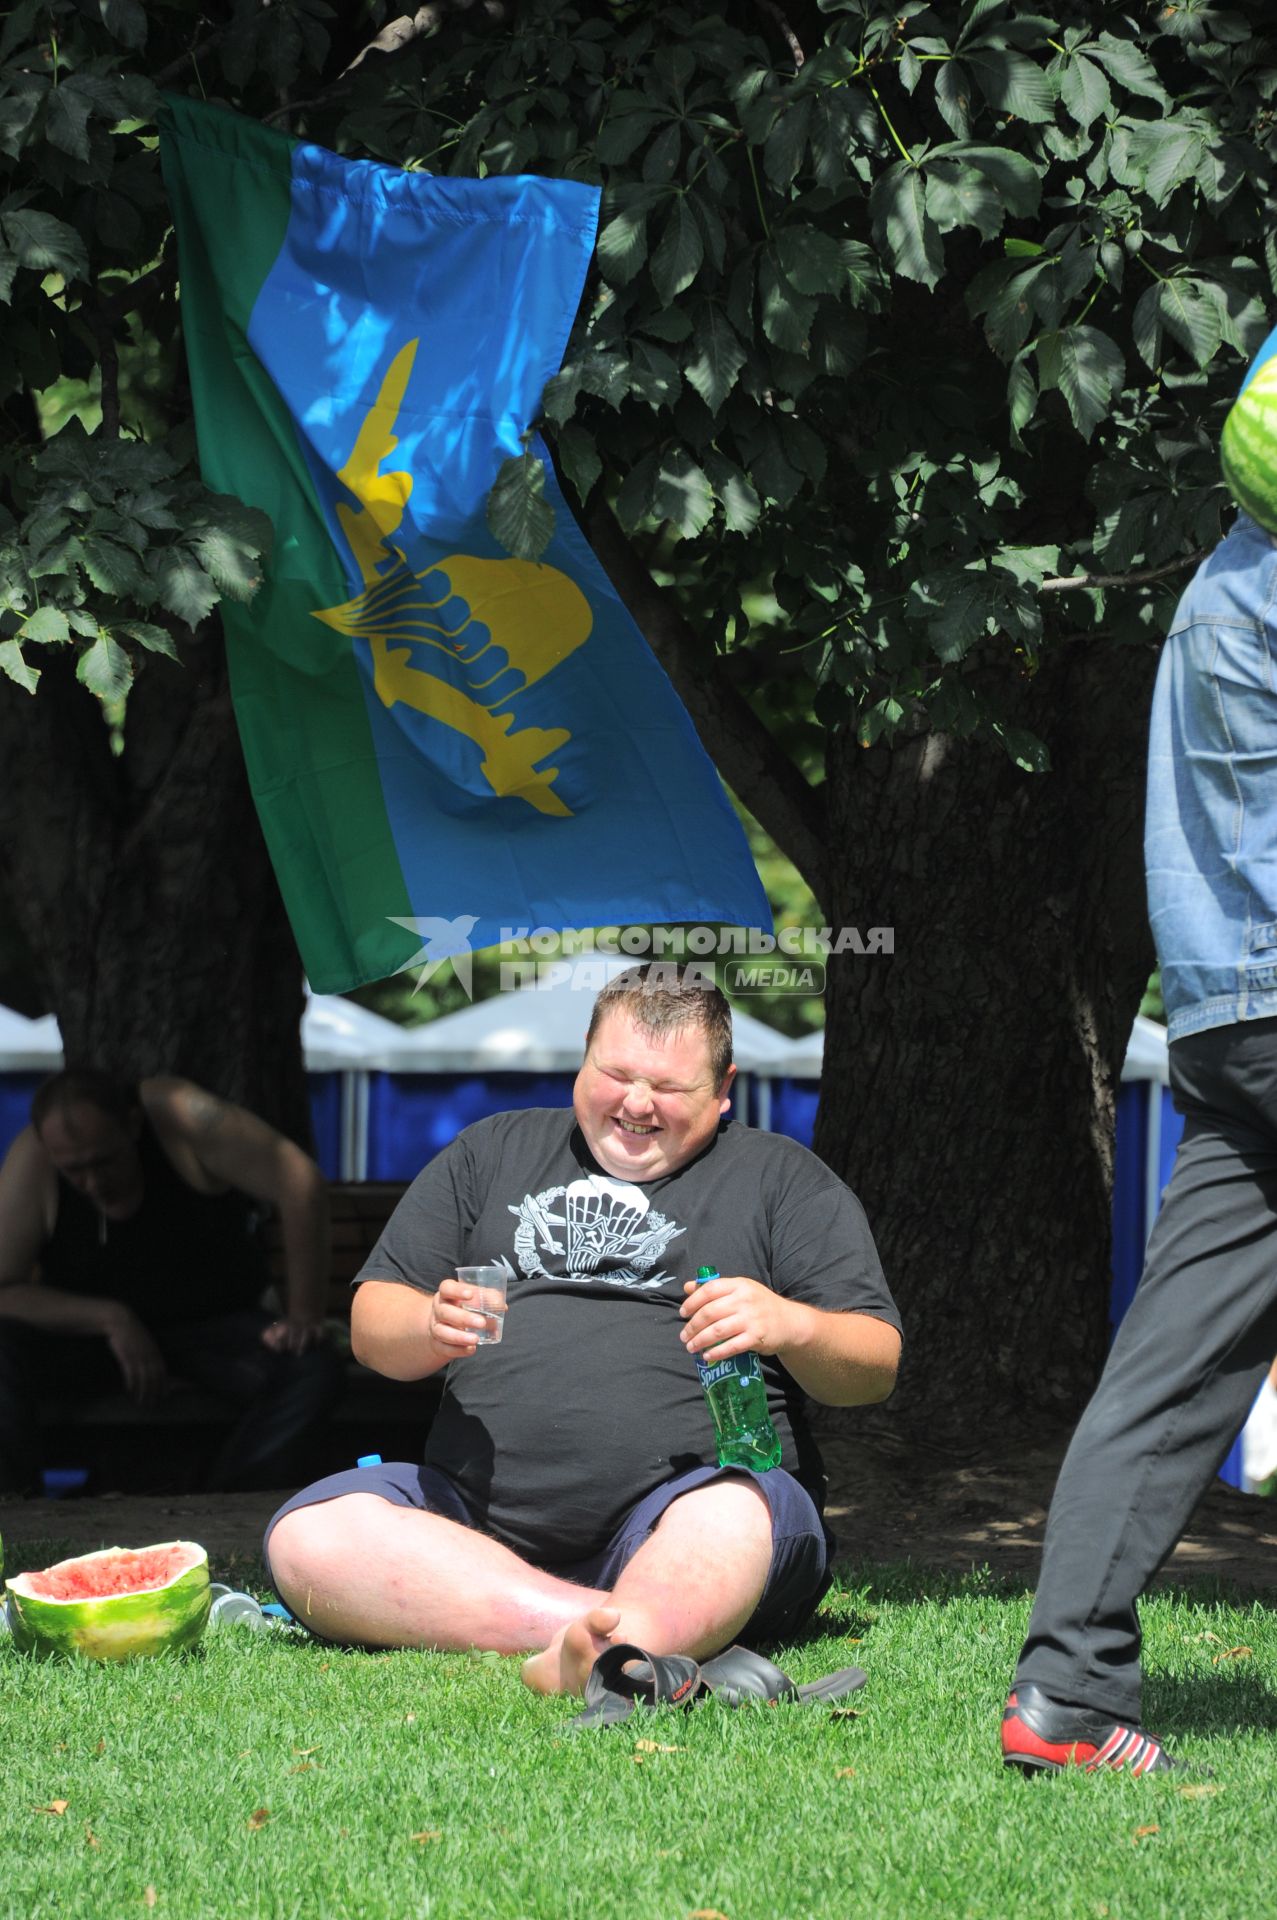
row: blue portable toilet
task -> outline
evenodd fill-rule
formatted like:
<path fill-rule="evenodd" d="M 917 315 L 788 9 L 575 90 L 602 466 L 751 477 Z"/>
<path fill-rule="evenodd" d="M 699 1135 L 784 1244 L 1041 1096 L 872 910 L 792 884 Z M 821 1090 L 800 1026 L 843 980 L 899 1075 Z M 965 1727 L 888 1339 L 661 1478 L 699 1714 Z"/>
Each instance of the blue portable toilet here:
<path fill-rule="evenodd" d="M 368 1086 L 366 1177 L 371 1180 L 409 1180 L 465 1126 L 482 1117 L 514 1108 L 570 1105 L 594 998 L 604 984 L 633 962 L 623 957 L 597 956 L 552 962 L 539 968 L 535 980 L 414 1028 L 402 1030 L 395 1061 L 375 1062 Z M 734 1111 L 742 1120 L 751 1121 L 755 1075 L 785 1059 L 790 1041 L 747 1013 L 733 1011 L 733 1023 L 738 1079 L 733 1092 Z"/>

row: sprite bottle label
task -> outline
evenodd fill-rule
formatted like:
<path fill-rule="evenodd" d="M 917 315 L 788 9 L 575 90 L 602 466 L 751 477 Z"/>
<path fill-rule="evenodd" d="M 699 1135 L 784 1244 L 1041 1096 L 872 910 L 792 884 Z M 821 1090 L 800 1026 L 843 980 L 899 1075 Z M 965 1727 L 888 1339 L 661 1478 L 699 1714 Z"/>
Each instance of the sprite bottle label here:
<path fill-rule="evenodd" d="M 783 1445 L 769 1414 L 765 1384 L 757 1355 L 749 1352 L 710 1365 L 698 1354 L 694 1356 L 716 1435 L 719 1466 L 741 1466 L 764 1472 L 780 1465 Z M 698 1283 L 718 1277 L 717 1269 L 702 1267 L 697 1272 Z"/>

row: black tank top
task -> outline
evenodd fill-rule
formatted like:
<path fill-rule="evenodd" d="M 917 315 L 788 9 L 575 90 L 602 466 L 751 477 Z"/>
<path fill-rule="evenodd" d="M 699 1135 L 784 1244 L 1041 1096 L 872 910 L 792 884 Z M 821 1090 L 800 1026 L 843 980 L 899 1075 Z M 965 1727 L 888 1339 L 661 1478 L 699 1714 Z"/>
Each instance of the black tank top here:
<path fill-rule="evenodd" d="M 144 1173 L 144 1195 L 138 1211 L 125 1221 L 105 1220 L 94 1205 L 59 1175 L 56 1225 L 40 1259 L 44 1283 L 60 1290 L 125 1302 L 150 1326 L 173 1325 L 257 1304 L 268 1280 L 252 1202 L 237 1192 L 208 1197 L 189 1187 L 171 1165 L 149 1122 L 144 1119 L 138 1146 Z"/>

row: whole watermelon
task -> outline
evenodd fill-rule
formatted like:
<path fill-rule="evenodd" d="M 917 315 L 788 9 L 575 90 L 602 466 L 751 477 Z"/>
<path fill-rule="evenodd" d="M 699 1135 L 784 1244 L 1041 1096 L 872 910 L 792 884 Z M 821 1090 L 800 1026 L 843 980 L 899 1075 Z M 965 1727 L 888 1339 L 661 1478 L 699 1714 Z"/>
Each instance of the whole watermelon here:
<path fill-rule="evenodd" d="M 1226 419 L 1221 440 L 1221 464 L 1224 480 L 1237 504 L 1268 532 L 1277 534 L 1277 355 L 1264 362 L 1235 402 Z"/>
<path fill-rule="evenodd" d="M 103 1662 L 148 1657 L 193 1646 L 203 1633 L 211 1607 L 207 1555 L 202 1546 L 178 1540 L 140 1549 L 110 1548 L 12 1578 L 7 1582 L 8 1608 L 14 1644 L 19 1650 L 46 1656 L 69 1655 Z"/>

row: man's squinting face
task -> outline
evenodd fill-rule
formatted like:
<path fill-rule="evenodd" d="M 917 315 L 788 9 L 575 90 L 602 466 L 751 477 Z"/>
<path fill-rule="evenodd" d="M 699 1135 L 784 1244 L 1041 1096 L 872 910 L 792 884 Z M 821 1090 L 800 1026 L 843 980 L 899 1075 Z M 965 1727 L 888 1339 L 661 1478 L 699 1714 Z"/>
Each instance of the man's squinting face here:
<path fill-rule="evenodd" d="M 602 1018 L 575 1083 L 573 1104 L 577 1120 L 592 1155 L 608 1173 L 640 1183 L 677 1171 L 697 1156 L 713 1140 L 720 1118 L 730 1107 L 730 1089 L 736 1070 L 732 1065 L 721 1083 L 715 1086 L 706 1036 L 699 1027 L 687 1024 L 658 1040 L 644 1035 L 625 1011 L 617 1009 Z"/>

